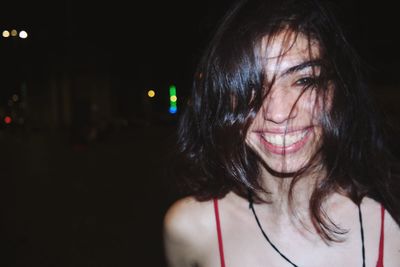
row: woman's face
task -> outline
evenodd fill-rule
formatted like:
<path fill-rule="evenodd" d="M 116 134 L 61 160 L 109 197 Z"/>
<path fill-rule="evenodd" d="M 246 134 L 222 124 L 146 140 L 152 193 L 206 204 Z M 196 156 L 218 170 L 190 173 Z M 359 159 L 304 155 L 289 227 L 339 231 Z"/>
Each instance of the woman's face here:
<path fill-rule="evenodd" d="M 301 34 L 287 38 L 284 33 L 280 33 L 268 44 L 266 38 L 263 42 L 262 54 L 264 58 L 266 73 L 266 84 L 273 84 L 246 135 L 246 144 L 257 153 L 267 166 L 275 172 L 284 173 L 290 173 L 295 172 L 306 165 L 321 145 L 322 128 L 319 121 L 323 110 L 322 97 L 318 95 L 317 90 L 314 86 L 320 72 L 319 58 L 320 54 L 319 47 L 316 42 L 311 42 Z"/>

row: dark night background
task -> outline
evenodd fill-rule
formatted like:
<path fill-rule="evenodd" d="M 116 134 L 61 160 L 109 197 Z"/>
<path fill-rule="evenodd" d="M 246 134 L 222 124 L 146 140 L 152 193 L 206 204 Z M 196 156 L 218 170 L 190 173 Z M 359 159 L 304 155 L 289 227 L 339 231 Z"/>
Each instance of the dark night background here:
<path fill-rule="evenodd" d="M 161 235 L 162 217 L 168 206 L 178 197 L 168 166 L 173 160 L 176 121 L 183 101 L 188 94 L 195 65 L 218 19 L 230 1 L 95 1 L 62 0 L 58 1 L 15 1 L 0 5 L 0 30 L 27 30 L 28 39 L 0 37 L 0 143 L 2 152 L 0 158 L 0 203 L 1 211 L 0 232 L 2 249 L 0 255 L 0 266 L 164 266 Z M 399 24 L 394 3 L 387 0 L 369 3 L 354 0 L 338 2 L 349 38 L 360 52 L 370 70 L 370 80 L 379 103 L 394 127 L 398 127 L 400 110 L 400 83 L 398 77 L 399 50 L 396 39 Z M 172 84 L 176 85 L 178 98 L 178 114 L 168 114 L 168 87 Z M 152 99 L 147 97 L 147 89 L 154 89 L 157 95 Z M 399 153 L 399 142 L 393 137 L 393 151 Z M 4 121 L 7 116 L 13 120 L 8 125 Z"/>

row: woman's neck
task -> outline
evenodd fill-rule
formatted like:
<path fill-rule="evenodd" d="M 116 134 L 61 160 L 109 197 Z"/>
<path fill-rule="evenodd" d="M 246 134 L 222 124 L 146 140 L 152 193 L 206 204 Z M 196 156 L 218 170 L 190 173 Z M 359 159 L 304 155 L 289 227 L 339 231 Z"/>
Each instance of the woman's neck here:
<path fill-rule="evenodd" d="M 321 170 L 303 175 L 297 178 L 291 177 L 277 177 L 266 170 L 262 172 L 261 178 L 263 187 L 269 194 L 262 194 L 259 196 L 269 204 L 264 206 L 268 211 L 270 213 L 274 214 L 275 218 L 281 219 L 288 218 L 292 218 L 294 213 L 302 219 L 309 218 L 309 207 L 310 199 L 315 188 L 316 184 L 321 177 Z M 293 186 L 292 185 L 293 179 L 298 179 Z"/>

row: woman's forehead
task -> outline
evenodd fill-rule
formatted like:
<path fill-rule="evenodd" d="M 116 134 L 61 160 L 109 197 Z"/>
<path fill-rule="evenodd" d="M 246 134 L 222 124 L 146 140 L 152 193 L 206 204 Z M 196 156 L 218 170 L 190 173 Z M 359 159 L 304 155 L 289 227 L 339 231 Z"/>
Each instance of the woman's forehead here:
<path fill-rule="evenodd" d="M 303 34 L 286 31 L 283 31 L 272 37 L 267 36 L 262 39 L 261 46 L 261 51 L 262 59 L 264 63 L 264 67 L 267 73 L 276 73 L 282 70 L 287 69 L 293 66 L 298 65 L 304 62 L 317 60 L 320 56 L 320 50 L 318 42 L 309 38 Z"/>

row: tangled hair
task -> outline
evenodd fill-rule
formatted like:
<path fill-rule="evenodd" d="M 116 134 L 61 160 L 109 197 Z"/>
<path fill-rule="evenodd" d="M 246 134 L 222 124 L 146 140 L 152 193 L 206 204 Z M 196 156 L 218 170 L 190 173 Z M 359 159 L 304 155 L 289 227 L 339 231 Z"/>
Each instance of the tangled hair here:
<path fill-rule="evenodd" d="M 343 232 L 326 216 L 321 207 L 324 200 L 333 192 L 343 192 L 358 205 L 364 196 L 371 197 L 382 203 L 396 221 L 400 224 L 398 185 L 398 176 L 391 155 L 386 147 L 383 124 L 368 89 L 359 57 L 347 41 L 339 24 L 336 20 L 329 4 L 315 0 L 244 0 L 238 2 L 230 9 L 222 20 L 200 62 L 194 80 L 192 94 L 180 119 L 178 133 L 178 143 L 182 175 L 186 192 L 195 196 L 200 200 L 222 197 L 231 191 L 245 197 L 248 191 L 258 192 L 269 190 L 260 186 L 260 158 L 245 144 L 246 134 L 255 116 L 260 109 L 269 90 L 265 91 L 265 67 L 261 60 L 260 47 L 264 37 L 272 38 L 285 31 L 305 36 L 308 40 L 318 44 L 320 52 L 321 74 L 316 91 L 320 94 L 325 94 L 328 82 L 334 88 L 329 109 L 325 107 L 321 119 L 323 134 L 322 145 L 308 165 L 294 174 L 293 185 L 305 173 L 317 163 L 325 167 L 327 175 L 316 184 L 310 200 L 310 209 L 314 225 L 323 239 L 329 241 L 337 240 L 335 236 Z"/>

